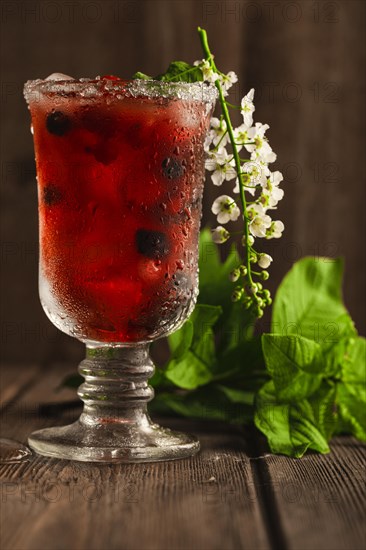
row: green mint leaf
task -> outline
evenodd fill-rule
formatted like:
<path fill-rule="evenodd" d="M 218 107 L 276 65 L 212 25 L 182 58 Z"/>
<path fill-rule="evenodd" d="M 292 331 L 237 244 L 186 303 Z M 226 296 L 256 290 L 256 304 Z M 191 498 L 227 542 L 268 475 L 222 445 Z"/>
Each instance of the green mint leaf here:
<path fill-rule="evenodd" d="M 192 82 L 203 81 L 203 75 L 201 69 L 195 66 L 189 64 L 183 61 L 172 61 L 169 66 L 165 73 L 159 75 L 154 79 L 158 80 L 170 82 Z"/>
<path fill-rule="evenodd" d="M 253 337 L 254 328 L 253 317 L 240 304 L 232 302 L 231 297 L 233 289 L 233 284 L 229 279 L 230 272 L 240 264 L 239 256 L 235 247 L 231 248 L 225 262 L 221 262 L 218 246 L 213 243 L 210 230 L 206 229 L 201 232 L 200 239 L 199 270 L 199 291 L 198 301 L 201 303 L 215 305 L 220 304 L 223 310 L 223 314 L 217 324 L 216 329 L 218 345 L 218 352 L 220 356 L 235 348 L 240 342 L 249 340 Z M 223 362 L 223 368 L 230 366 L 227 362 Z"/>
<path fill-rule="evenodd" d="M 213 377 L 213 372 L 215 368 L 216 357 L 214 333 L 212 329 L 222 312 L 221 307 L 208 305 L 198 304 L 186 324 L 190 323 L 189 327 L 183 326 L 177 339 L 175 335 L 169 336 L 169 342 L 173 355 L 166 368 L 165 373 L 166 378 L 181 388 L 188 389 L 194 389 L 211 381 Z"/>
<path fill-rule="evenodd" d="M 339 335 L 340 339 L 327 347 L 324 354 L 325 361 L 324 370 L 324 374 L 329 377 L 340 378 L 342 377 L 342 372 L 344 364 L 350 361 L 349 352 L 358 335 L 353 322 L 349 315 L 342 315 L 338 320 L 338 326 L 341 327 Z"/>
<path fill-rule="evenodd" d="M 143 73 L 138 71 L 132 77 L 132 79 L 150 80 L 153 80 L 153 77 L 147 75 Z"/>
<path fill-rule="evenodd" d="M 205 304 L 197 304 L 190 318 L 191 322 L 192 322 L 194 327 L 194 331 L 192 341 L 192 345 L 196 350 L 198 345 L 200 346 L 206 335 L 216 323 L 222 313 L 222 309 L 220 306 L 216 306 Z"/>
<path fill-rule="evenodd" d="M 290 411 L 291 433 L 291 437 L 295 448 L 299 448 L 302 445 L 307 446 L 307 449 L 313 450 L 324 454 L 330 451 L 326 435 L 322 433 L 322 430 L 318 423 L 314 409 L 311 403 L 307 400 L 303 400 L 292 407 Z"/>
<path fill-rule="evenodd" d="M 343 330 L 343 316 L 348 314 L 342 302 L 341 291 L 343 268 L 343 261 L 339 259 L 319 258 L 308 257 L 297 262 L 285 277 L 279 287 L 274 301 L 271 332 L 284 335 L 296 334 L 320 343 L 325 349 L 332 346 L 335 342 L 339 340 Z"/>
<path fill-rule="evenodd" d="M 251 340 L 241 342 L 227 353 L 218 356 L 213 380 L 217 383 L 228 385 L 232 387 L 242 388 L 251 392 L 257 392 L 269 378 L 268 372 L 266 371 L 262 349 L 261 341 L 261 337 L 256 337 Z"/>
<path fill-rule="evenodd" d="M 172 393 L 158 394 L 148 407 L 157 412 L 173 412 L 182 416 L 204 420 L 210 420 L 225 421 L 236 424 L 246 424 L 253 421 L 253 404 L 254 394 L 246 391 L 246 397 L 239 402 L 234 402 L 227 397 L 221 386 L 217 386 L 213 384 L 209 384 L 194 391 L 183 394 Z"/>
<path fill-rule="evenodd" d="M 359 384 L 365 388 L 366 382 L 366 340 L 363 336 L 349 340 L 348 345 L 343 357 L 342 366 L 342 381 L 348 383 Z"/>
<path fill-rule="evenodd" d="M 233 302 L 226 309 L 221 329 L 221 336 L 219 342 L 219 352 L 222 354 L 227 354 L 232 350 L 236 350 L 241 343 L 251 341 L 254 333 L 254 323 L 253 316 L 245 310 L 241 304 Z"/>
<path fill-rule="evenodd" d="M 228 398 L 230 402 L 249 406 L 253 406 L 254 395 L 253 392 L 246 391 L 241 389 L 234 388 L 226 386 L 220 384 L 216 387 Z"/>
<path fill-rule="evenodd" d="M 366 391 L 365 384 L 342 383 L 337 384 L 337 404 L 340 418 L 339 421 L 340 428 L 338 431 L 352 434 L 357 438 L 363 441 L 366 441 Z"/>
<path fill-rule="evenodd" d="M 276 394 L 281 401 L 290 401 L 302 400 L 315 392 L 319 387 L 322 380 L 323 358 L 321 348 L 316 342 L 299 336 L 285 336 L 269 334 L 262 334 L 262 347 L 267 370 L 273 379 Z"/>
<path fill-rule="evenodd" d="M 173 333 L 168 337 L 168 341 L 171 352 L 173 357 L 177 358 L 183 355 L 190 347 L 192 343 L 194 328 L 192 321 L 189 318 L 180 329 Z"/>
<path fill-rule="evenodd" d="M 294 404 L 286 403 L 282 403 L 277 400 L 276 393 L 273 380 L 265 384 L 257 394 L 255 404 L 256 409 L 254 418 L 256 427 L 267 437 L 270 448 L 273 453 L 278 453 L 293 457 L 301 458 L 309 448 L 322 453 L 330 452 L 326 437 L 322 430 L 317 424 L 317 414 L 312 403 L 305 399 Z"/>
<path fill-rule="evenodd" d="M 174 358 L 170 360 L 165 371 L 165 377 L 179 387 L 188 390 L 197 388 L 197 387 L 208 383 L 212 378 L 212 374 L 210 365 L 206 364 L 202 359 L 189 350 L 181 357 L 177 359 Z"/>
<path fill-rule="evenodd" d="M 199 301 L 202 303 L 215 305 L 219 304 L 226 310 L 232 306 L 231 296 L 233 285 L 229 279 L 229 275 L 232 270 L 237 267 L 240 261 L 236 248 L 232 247 L 224 263 L 221 262 L 218 247 L 212 240 L 210 231 L 206 229 L 201 232 L 200 241 L 199 268 Z"/>
<path fill-rule="evenodd" d="M 337 384 L 337 403 L 339 414 L 339 422 L 338 431 L 352 434 L 359 439 L 365 441 L 366 439 L 366 338 L 359 337 L 350 341 L 343 360 L 342 369 L 342 381 Z"/>
<path fill-rule="evenodd" d="M 318 390 L 308 399 L 308 401 L 312 408 L 316 426 L 321 433 L 328 442 L 330 440 L 336 428 L 338 417 L 336 409 L 336 384 L 330 381 L 324 380 Z"/>

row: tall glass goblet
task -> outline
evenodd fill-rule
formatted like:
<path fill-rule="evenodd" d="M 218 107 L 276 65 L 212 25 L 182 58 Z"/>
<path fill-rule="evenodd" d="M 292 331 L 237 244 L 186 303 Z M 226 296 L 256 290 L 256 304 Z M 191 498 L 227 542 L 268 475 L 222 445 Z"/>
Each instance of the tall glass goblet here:
<path fill-rule="evenodd" d="M 39 280 L 40 298 L 45 312 L 56 327 L 86 344 L 86 359 L 80 363 L 79 372 L 86 379 L 77 392 L 85 405 L 79 420 L 69 426 L 43 429 L 30 435 L 29 444 L 36 452 L 48 456 L 85 461 L 109 462 L 114 461 L 136 462 L 175 459 L 192 455 L 200 449 L 196 438 L 161 427 L 151 421 L 147 411 L 147 404 L 154 394 L 147 382 L 155 370 L 149 355 L 149 343 L 178 329 L 193 310 L 198 284 L 198 242 L 204 175 L 204 142 L 216 97 L 215 88 L 202 83 L 168 83 L 153 81 L 124 81 L 104 78 L 94 80 L 36 80 L 25 83 L 25 95 L 31 114 L 36 160 L 39 198 L 40 248 Z"/>

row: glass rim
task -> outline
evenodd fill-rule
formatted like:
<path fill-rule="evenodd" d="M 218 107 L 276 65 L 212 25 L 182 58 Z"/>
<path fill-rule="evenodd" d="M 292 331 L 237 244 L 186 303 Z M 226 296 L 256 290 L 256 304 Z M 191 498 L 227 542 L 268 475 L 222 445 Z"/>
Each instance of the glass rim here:
<path fill-rule="evenodd" d="M 151 79 L 147 80 L 143 79 L 119 80 L 97 78 L 91 79 L 44 79 L 28 80 L 24 86 L 24 96 L 28 104 L 35 100 L 39 100 L 40 95 L 48 97 L 77 97 L 85 99 L 95 99 L 108 95 L 117 99 L 127 98 L 154 98 L 192 100 L 214 105 L 218 95 L 215 85 L 203 81 L 193 82 L 181 82 L 163 81 Z"/>

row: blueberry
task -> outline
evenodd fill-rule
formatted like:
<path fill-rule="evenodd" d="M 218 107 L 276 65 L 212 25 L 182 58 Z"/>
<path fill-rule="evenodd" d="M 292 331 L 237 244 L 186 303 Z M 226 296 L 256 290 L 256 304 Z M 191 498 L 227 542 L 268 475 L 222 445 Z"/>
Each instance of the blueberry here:
<path fill-rule="evenodd" d="M 56 186 L 52 184 L 47 184 L 43 189 L 42 198 L 45 205 L 49 206 L 53 206 L 57 204 L 61 201 L 62 197 L 62 193 L 61 192 Z"/>
<path fill-rule="evenodd" d="M 169 246 L 167 238 L 165 234 L 161 232 L 142 229 L 139 229 L 136 233 L 136 243 L 138 252 L 149 258 L 154 259 L 161 259 L 168 254 L 169 250 Z"/>
<path fill-rule="evenodd" d="M 62 136 L 69 131 L 71 127 L 71 123 L 69 117 L 60 111 L 53 111 L 47 115 L 46 124 L 47 130 L 52 134 L 58 136 Z"/>
<path fill-rule="evenodd" d="M 170 180 L 174 180 L 179 178 L 185 173 L 185 168 L 181 162 L 177 159 L 172 157 L 166 157 L 162 162 L 162 171 L 164 176 Z"/>

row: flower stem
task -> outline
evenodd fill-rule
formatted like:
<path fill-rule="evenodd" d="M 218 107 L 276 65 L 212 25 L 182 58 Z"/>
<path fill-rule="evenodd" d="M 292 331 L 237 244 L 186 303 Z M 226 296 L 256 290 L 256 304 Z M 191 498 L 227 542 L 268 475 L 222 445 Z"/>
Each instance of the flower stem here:
<path fill-rule="evenodd" d="M 227 126 L 227 130 L 233 151 L 233 155 L 235 163 L 239 184 L 240 195 L 242 206 L 242 218 L 244 223 L 245 251 L 245 266 L 247 269 L 247 273 L 245 277 L 249 285 L 253 284 L 250 259 L 250 247 L 248 246 L 249 234 L 249 227 L 247 213 L 247 207 L 244 188 L 244 185 L 241 168 L 241 162 L 237 148 L 227 104 L 219 80 L 215 80 L 215 85 L 219 94 L 219 100 L 221 107 L 223 116 Z M 201 43 L 206 59 L 210 64 L 214 72 L 219 72 L 215 64 L 213 56 L 210 50 L 206 31 L 198 26 L 198 32 L 200 37 Z"/>

